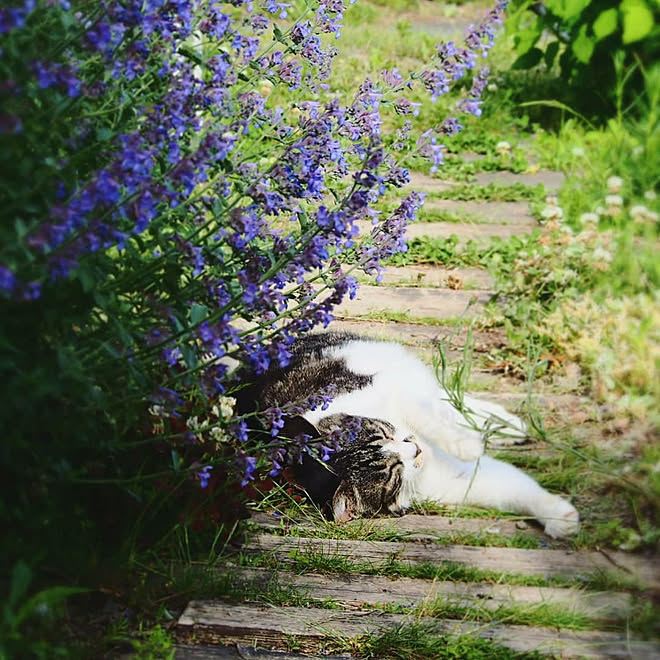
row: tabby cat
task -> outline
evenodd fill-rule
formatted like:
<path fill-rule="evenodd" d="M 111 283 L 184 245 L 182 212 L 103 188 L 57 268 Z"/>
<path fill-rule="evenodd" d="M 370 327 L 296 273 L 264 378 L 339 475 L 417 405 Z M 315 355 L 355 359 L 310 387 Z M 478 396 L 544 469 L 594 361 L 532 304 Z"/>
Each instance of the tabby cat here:
<path fill-rule="evenodd" d="M 301 400 L 332 385 L 336 390 L 327 409 L 304 410 L 300 416 L 289 419 L 281 433 L 289 438 L 302 431 L 318 438 L 353 427 L 353 437 L 325 464 L 308 457 L 296 470 L 296 477 L 319 507 L 328 507 L 337 522 L 380 514 L 400 515 L 416 500 L 431 500 L 443 504 L 468 504 L 535 516 L 550 537 L 561 537 L 578 531 L 579 514 L 568 501 L 543 489 L 537 482 L 514 466 L 484 455 L 484 433 L 494 423 L 508 426 L 508 433 L 489 437 L 488 444 L 498 446 L 526 441 L 526 425 L 499 405 L 465 396 L 465 405 L 480 429 L 471 426 L 464 415 L 452 406 L 432 370 L 399 344 L 364 338 L 350 333 L 328 332 L 306 335 L 294 344 L 291 364 L 285 368 L 272 368 L 243 391 L 243 406 L 261 409 Z"/>

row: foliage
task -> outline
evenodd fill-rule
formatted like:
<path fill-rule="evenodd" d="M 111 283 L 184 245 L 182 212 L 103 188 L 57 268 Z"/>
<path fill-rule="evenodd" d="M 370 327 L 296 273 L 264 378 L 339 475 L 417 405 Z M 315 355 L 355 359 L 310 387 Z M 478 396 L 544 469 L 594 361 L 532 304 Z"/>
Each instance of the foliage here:
<path fill-rule="evenodd" d="M 388 214 L 375 211 L 381 197 L 409 181 L 400 155 L 428 158 L 431 170 L 441 165 L 445 149 L 441 140 L 460 131 L 459 117 L 479 113 L 488 70 L 478 65 L 493 43 L 493 26 L 501 21 L 504 3 L 499 1 L 461 45 L 443 44 L 428 51 L 427 65 L 402 77 L 395 67 L 364 81 L 345 106 L 326 88 L 345 7 L 341 0 L 230 2 L 138 0 L 123 3 L 30 0 L 0 10 L 0 154 L 0 185 L 5 203 L 0 211 L 0 376 L 6 384 L 0 416 L 5 434 L 0 452 L 3 493 L 0 520 L 14 534 L 3 536 L 2 555 L 7 563 L 21 559 L 95 583 L 100 565 L 109 571 L 144 542 L 153 546 L 178 518 L 182 527 L 235 520 L 237 493 L 260 472 L 277 475 L 286 462 L 311 449 L 303 437 L 288 446 L 277 436 L 288 407 L 263 411 L 262 423 L 236 409 L 234 364 L 253 375 L 288 363 L 295 337 L 332 321 L 332 308 L 358 287 L 351 271 L 379 274 L 381 260 L 405 248 L 403 233 L 423 202 L 420 195 L 409 193 Z M 465 76 L 470 81 L 449 115 L 423 126 L 408 95 L 411 88 L 436 100 Z M 381 109 L 409 119 L 396 151 L 383 141 Z M 373 230 L 358 240 L 358 220 L 373 220 Z M 330 393 L 319 393 L 301 405 L 325 405 Z M 255 425 L 265 430 L 260 436 L 247 433 Z"/>
<path fill-rule="evenodd" d="M 132 657 L 136 660 L 173 660 L 175 656 L 174 642 L 165 630 L 160 626 L 156 626 L 143 635 L 143 639 L 139 639 L 133 640 L 132 644 L 135 652 Z"/>
<path fill-rule="evenodd" d="M 660 7 L 652 0 L 580 0 L 569 2 L 562 0 L 548 0 L 542 3 L 523 0 L 515 5 L 516 11 L 511 12 L 508 28 L 514 36 L 517 59 L 513 65 L 514 69 L 530 69 L 542 63 L 549 72 L 558 62 L 566 94 L 558 100 L 590 116 L 608 116 L 630 104 L 635 105 L 638 93 L 644 86 L 643 76 L 639 70 L 654 66 L 660 53 Z M 553 38 L 548 40 L 542 35 L 552 33 Z M 530 9 L 537 14 L 532 20 Z M 625 83 L 625 94 L 620 86 Z"/>
<path fill-rule="evenodd" d="M 31 657 L 41 658 L 66 657 L 66 650 L 50 643 L 47 638 L 52 636 L 65 601 L 70 596 L 85 591 L 84 589 L 58 586 L 40 590 L 29 596 L 29 591 L 34 579 L 33 572 L 25 562 L 19 561 L 13 566 L 8 584 L 9 592 L 3 600 L 2 617 L 0 621 L 0 659 L 17 657 L 21 654 L 29 653 Z"/>

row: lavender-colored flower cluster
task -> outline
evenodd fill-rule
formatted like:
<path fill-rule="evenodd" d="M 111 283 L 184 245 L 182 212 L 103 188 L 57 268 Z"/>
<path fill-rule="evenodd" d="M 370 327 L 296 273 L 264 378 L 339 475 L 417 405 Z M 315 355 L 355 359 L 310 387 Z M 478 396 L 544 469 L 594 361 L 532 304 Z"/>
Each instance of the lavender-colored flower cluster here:
<path fill-rule="evenodd" d="M 383 84 L 367 79 L 346 108 L 336 100 L 299 100 L 294 110 L 272 106 L 268 98 L 269 85 L 280 85 L 309 94 L 323 89 L 337 50 L 325 44 L 322 34 L 339 34 L 346 4 L 341 0 L 308 2 L 314 13 L 291 23 L 291 5 L 270 0 L 132 0 L 86 4 L 26 1 L 22 6 L 0 10 L 0 37 L 18 43 L 23 32 L 57 19 L 68 40 L 55 58 L 28 62 L 39 105 L 26 101 L 27 86 L 6 82 L 0 92 L 9 102 L 0 120 L 1 134 L 16 140 L 40 119 L 38 106 L 56 108 L 75 120 L 64 151 L 60 145 L 55 168 L 67 176 L 49 186 L 51 201 L 44 215 L 27 213 L 17 228 L 21 238 L 0 252 L 0 297 L 26 304 L 51 304 L 60 284 L 76 281 L 96 295 L 88 314 L 96 320 L 77 330 L 75 353 L 90 350 L 100 371 L 116 360 L 130 361 L 130 372 L 151 375 L 142 381 L 151 384 L 158 373 L 164 391 L 186 393 L 199 388 L 207 395 L 225 392 L 229 378 L 224 358 L 235 357 L 261 374 L 272 365 L 287 366 L 295 337 L 332 321 L 334 307 L 347 295 L 354 297 L 358 283 L 348 270 L 357 268 L 379 276 L 382 259 L 406 248 L 404 232 L 424 201 L 421 195 L 410 193 L 395 211 L 383 219 L 374 206 L 388 189 L 404 186 L 410 178 L 383 146 L 381 109 L 392 106 L 396 113 L 416 118 L 418 105 L 404 95 L 419 83 L 436 99 L 474 68 L 493 43 L 493 26 L 501 20 L 505 2 L 500 0 L 482 24 L 471 30 L 462 46 L 443 44 L 426 70 L 405 80 L 397 70 L 383 72 Z M 415 137 L 419 153 L 429 159 L 433 171 L 442 164 L 444 147 L 439 139 L 460 129 L 457 118 L 449 118 Z M 248 453 L 246 419 L 227 420 L 241 448 L 238 454 L 245 484 L 252 478 L 258 465 L 256 449 Z M 488 71 L 481 68 L 474 77 L 471 90 L 456 106 L 457 112 L 477 114 Z M 260 448 L 272 475 L 280 471 L 286 456 L 278 443 Z M 274 440 L 283 426 L 285 410 L 273 409 L 265 412 Z M 360 238 L 358 228 L 363 219 L 374 224 L 370 236 Z M 195 472 L 203 487 L 209 482 L 210 465 Z M 412 124 L 407 123 L 399 142 L 411 140 Z M 327 405 L 328 393 L 317 393 L 316 405 Z M 78 341 L 86 331 L 92 344 Z M 333 447 L 322 450 L 326 459 Z"/>

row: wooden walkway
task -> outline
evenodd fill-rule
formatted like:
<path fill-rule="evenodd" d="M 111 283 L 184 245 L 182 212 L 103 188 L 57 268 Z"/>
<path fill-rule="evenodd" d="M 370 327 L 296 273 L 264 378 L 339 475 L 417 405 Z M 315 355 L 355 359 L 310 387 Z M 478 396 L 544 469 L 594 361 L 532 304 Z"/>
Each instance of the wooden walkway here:
<path fill-rule="evenodd" d="M 353 522 L 333 539 L 332 527 L 271 512 L 254 513 L 251 532 L 229 571 L 236 590 L 246 596 L 238 601 L 192 600 L 176 622 L 177 658 L 189 660 L 226 657 L 247 658 L 363 657 L 360 640 L 413 626 L 446 640 L 466 635 L 487 640 L 516 654 L 537 653 L 548 656 L 602 658 L 660 658 L 659 644 L 640 640 L 628 631 L 636 616 L 635 594 L 660 591 L 660 574 L 654 559 L 597 548 L 575 552 L 570 543 L 549 540 L 534 523 L 509 518 L 421 515 Z M 333 327 L 403 342 L 427 360 L 437 339 L 450 336 L 449 356 L 458 355 L 466 336 L 444 321 L 465 314 L 480 316 L 494 289 L 489 273 L 477 268 L 449 270 L 438 267 L 388 268 L 382 286 L 362 286 L 355 301 L 345 302 Z M 423 222 L 411 227 L 411 236 L 456 236 L 462 241 L 528 233 L 536 223 L 525 203 L 465 202 L 435 199 L 430 206 L 469 216 L 469 223 Z M 527 397 L 522 384 L 483 367 L 472 370 L 471 386 L 513 410 Z M 578 422 L 592 419 L 591 401 L 572 392 L 559 394 L 546 392 L 535 400 L 544 414 Z M 482 329 L 474 332 L 475 352 L 486 354 L 503 341 L 502 332 Z M 543 183 L 552 190 L 562 182 L 559 172 L 511 175 L 516 182 Z M 296 596 L 267 605 L 249 596 L 261 588 L 265 593 L 284 588 Z M 450 184 L 416 173 L 412 187 L 434 192 L 449 188 Z M 508 449 L 522 456 L 557 455 L 556 449 L 531 445 Z M 373 321 L 373 312 L 406 313 L 406 322 Z M 388 654 L 374 657 L 427 657 Z M 506 173 L 497 173 L 497 179 L 506 181 Z"/>
<path fill-rule="evenodd" d="M 274 515 L 256 514 L 251 521 L 258 530 L 243 547 L 245 556 L 256 558 L 261 566 L 233 566 L 232 573 L 237 587 L 267 589 L 274 584 L 292 588 L 306 600 L 304 607 L 192 600 L 177 622 L 177 634 L 180 641 L 176 658 L 211 658 L 243 648 L 240 655 L 225 657 L 324 657 L 345 640 L 411 625 L 422 625 L 438 636 L 474 635 L 519 653 L 538 652 L 552 656 L 602 658 L 660 658 L 660 644 L 636 641 L 620 629 L 633 610 L 634 603 L 628 592 L 584 589 L 590 578 L 630 579 L 657 588 L 660 583 L 657 567 L 644 559 L 623 553 L 575 552 L 563 549 L 525 549 L 508 547 L 443 545 L 443 536 L 454 532 L 454 527 L 492 534 L 495 525 L 504 539 L 523 534 L 536 539 L 543 534 L 533 526 L 521 533 L 515 522 L 413 515 L 394 520 L 373 520 L 373 530 L 386 528 L 393 533 L 400 532 L 405 540 L 397 542 L 350 540 L 289 536 L 292 524 L 298 534 L 315 533 L 313 526 Z M 499 582 L 388 577 L 394 565 L 422 564 L 439 567 L 454 566 L 482 571 L 485 576 L 500 573 Z M 513 625 L 506 622 L 513 611 L 532 614 L 540 608 L 552 608 L 566 615 L 579 615 L 592 623 L 588 629 L 577 630 L 535 625 Z M 515 584 L 528 578 L 550 579 L 562 577 L 565 587 Z M 337 574 L 329 571 L 334 559 L 352 561 L 360 572 L 347 573 L 342 563 Z M 439 603 L 457 617 L 432 616 Z M 306 569 L 307 561 L 320 567 L 325 559 L 326 573 Z"/>

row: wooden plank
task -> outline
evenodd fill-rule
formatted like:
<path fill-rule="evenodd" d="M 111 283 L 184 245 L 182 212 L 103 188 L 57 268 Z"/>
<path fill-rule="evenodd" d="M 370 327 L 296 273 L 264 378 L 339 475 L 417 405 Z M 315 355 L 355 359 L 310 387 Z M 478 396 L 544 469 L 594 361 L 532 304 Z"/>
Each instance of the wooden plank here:
<path fill-rule="evenodd" d="M 309 656 L 279 651 L 271 651 L 257 648 L 244 644 L 205 646 L 196 646 L 178 643 L 175 647 L 175 660 L 215 660 L 219 658 L 232 658 L 246 660 L 250 659 L 261 660 L 309 660 Z M 349 653 L 340 655 L 323 655 L 324 660 L 339 660 L 351 657 Z"/>
<path fill-rule="evenodd" d="M 387 267 L 382 270 L 382 278 L 378 286 L 391 285 L 400 286 L 404 285 L 449 288 L 450 278 L 454 278 L 453 282 L 460 281 L 462 290 L 484 289 L 492 290 L 494 286 L 494 278 L 487 270 L 479 268 L 463 268 L 449 269 L 438 266 L 420 265 L 412 265 L 399 267 Z M 375 282 L 375 277 L 361 276 L 370 284 Z"/>
<path fill-rule="evenodd" d="M 529 204 L 526 200 L 521 202 L 493 201 L 471 201 L 431 198 L 427 199 L 418 217 L 423 218 L 427 213 L 435 211 L 442 211 L 451 213 L 457 216 L 467 218 L 466 222 L 470 222 L 472 218 L 480 222 L 497 223 L 508 225 L 525 225 L 538 227 L 539 223 L 529 211 Z"/>
<path fill-rule="evenodd" d="M 575 656 L 596 658 L 613 657 L 658 658 L 658 645 L 632 642 L 619 634 L 609 632 L 560 630 L 426 618 L 371 611 L 350 612 L 309 608 L 240 605 L 209 601 L 191 601 L 178 620 L 175 631 L 180 642 L 194 639 L 198 643 L 248 643 L 257 647 L 287 649 L 293 638 L 303 652 L 319 651 L 329 639 L 348 639 L 369 633 L 376 634 L 407 624 L 426 624 L 438 635 L 476 635 L 519 652 L 537 651 L 571 657 Z"/>
<path fill-rule="evenodd" d="M 518 520 L 487 518 L 464 518 L 435 515 L 408 514 L 397 518 L 384 518 L 362 519 L 349 522 L 345 526 L 350 529 L 355 527 L 368 535 L 371 530 L 388 531 L 413 540 L 430 540 L 458 534 L 493 535 L 509 537 L 523 533 L 538 537 L 545 537 L 540 529 L 529 526 L 526 522 Z M 284 530 L 294 528 L 303 535 L 306 530 L 317 530 L 318 526 L 311 522 L 299 521 L 279 515 L 262 513 L 254 513 L 250 520 L 262 529 L 275 530 Z"/>
<path fill-rule="evenodd" d="M 442 289 L 411 287 L 398 287 L 394 288 L 366 285 L 361 285 L 354 300 L 345 300 L 336 308 L 335 313 L 338 317 L 348 317 L 364 315 L 376 311 L 386 310 L 409 314 L 411 318 L 421 318 L 426 317 L 440 320 L 459 316 L 464 317 L 473 317 L 493 296 L 493 291 L 456 291 L 448 289 Z"/>
<path fill-rule="evenodd" d="M 272 552 L 281 562 L 291 561 L 291 554 L 313 552 L 331 557 L 336 556 L 359 560 L 378 566 L 393 560 L 406 564 L 450 562 L 478 569 L 515 574 L 551 577 L 558 576 L 579 578 L 600 571 L 615 573 L 619 577 L 634 578 L 646 588 L 660 588 L 660 576 L 655 562 L 620 552 L 603 553 L 599 552 L 574 552 L 569 550 L 549 549 L 538 550 L 457 545 L 447 546 L 426 542 L 407 543 L 375 541 L 355 541 L 255 535 L 243 550 L 254 552 Z"/>
<path fill-rule="evenodd" d="M 513 604 L 533 606 L 543 604 L 558 606 L 567 611 L 600 620 L 612 620 L 625 618 L 629 615 L 631 607 L 631 594 L 614 592 L 591 592 L 570 588 L 519 586 L 500 584 L 436 581 L 410 578 L 395 578 L 347 574 L 327 575 L 308 573 L 301 575 L 290 572 L 256 568 L 239 568 L 231 572 L 238 584 L 254 583 L 260 585 L 266 585 L 276 579 L 278 585 L 291 586 L 302 592 L 306 597 L 319 600 L 332 599 L 341 603 L 354 605 L 392 603 L 401 605 L 414 606 L 425 602 L 430 603 L 441 597 L 453 606 L 482 609 L 490 611 Z"/>

